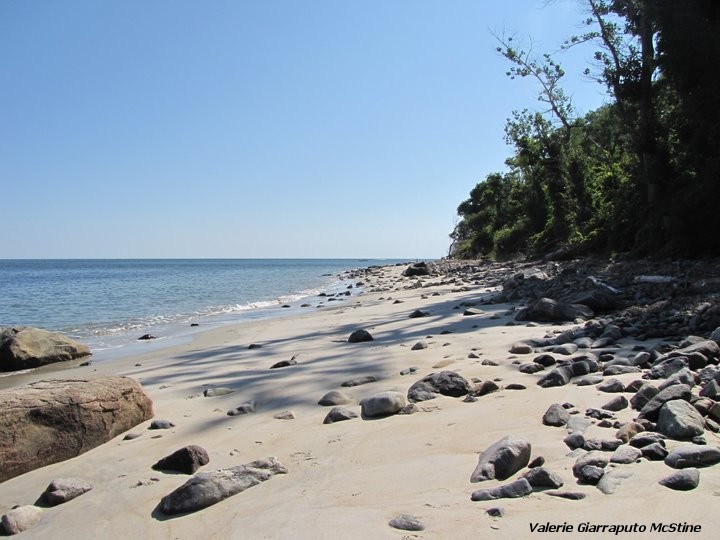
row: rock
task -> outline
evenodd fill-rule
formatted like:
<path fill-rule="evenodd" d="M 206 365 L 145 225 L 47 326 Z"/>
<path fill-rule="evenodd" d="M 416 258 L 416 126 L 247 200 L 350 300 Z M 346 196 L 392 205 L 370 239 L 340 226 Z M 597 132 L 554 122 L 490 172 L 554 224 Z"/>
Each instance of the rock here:
<path fill-rule="evenodd" d="M 213 397 L 225 395 L 229 394 L 234 392 L 234 390 L 230 388 L 220 387 L 212 388 L 205 389 L 203 393 L 204 397 Z"/>
<path fill-rule="evenodd" d="M 575 431 L 567 435 L 562 441 L 572 450 L 579 448 L 583 448 L 585 444 L 585 439 L 583 434 L 579 431 Z"/>
<path fill-rule="evenodd" d="M 625 385 L 617 379 L 611 378 L 604 381 L 597 386 L 597 390 L 602 392 L 611 393 L 620 393 L 625 391 Z"/>
<path fill-rule="evenodd" d="M 562 487 L 564 483 L 560 476 L 547 470 L 542 467 L 536 467 L 531 469 L 522 475 L 523 478 L 527 479 L 530 484 L 533 488 L 551 488 L 556 489 Z"/>
<path fill-rule="evenodd" d="M 93 489 L 92 484 L 85 480 L 79 478 L 69 477 L 67 478 L 58 478 L 53 480 L 48 486 L 41 496 L 42 500 L 49 506 L 55 506 L 71 500 Z"/>
<path fill-rule="evenodd" d="M 618 395 L 603 405 L 602 408 L 603 409 L 614 412 L 622 410 L 628 407 L 629 403 L 627 399 L 622 395 Z"/>
<path fill-rule="evenodd" d="M 407 514 L 401 514 L 389 521 L 389 526 L 399 530 L 416 531 L 421 531 L 425 529 L 424 525 L 418 517 Z"/>
<path fill-rule="evenodd" d="M 43 511 L 41 508 L 31 505 L 20 506 L 9 511 L 0 518 L 0 522 L 7 535 L 14 535 L 30 529 L 36 525 L 42 517 Z"/>
<path fill-rule="evenodd" d="M 348 338 L 348 343 L 357 343 L 364 342 L 373 341 L 373 336 L 367 331 L 363 329 L 358 329 L 350 334 Z"/>
<path fill-rule="evenodd" d="M 649 383 L 644 383 L 630 399 L 631 407 L 635 410 L 639 411 L 654 397 L 659 393 L 659 389 Z"/>
<path fill-rule="evenodd" d="M 706 383 L 702 388 L 699 393 L 700 396 L 709 398 L 715 401 L 720 401 L 720 383 L 713 379 Z"/>
<path fill-rule="evenodd" d="M 531 374 L 536 373 L 545 369 L 542 365 L 534 362 L 530 362 L 522 364 L 518 367 L 518 371 L 525 374 Z"/>
<path fill-rule="evenodd" d="M 533 359 L 533 362 L 543 366 L 544 367 L 549 367 L 557 363 L 556 359 L 550 354 L 541 354 Z"/>
<path fill-rule="evenodd" d="M 661 409 L 664 404 L 669 401 L 681 399 L 689 402 L 691 394 L 691 388 L 685 385 L 679 384 L 669 387 L 659 392 L 640 410 L 639 418 L 644 418 L 653 421 L 657 421 Z"/>
<path fill-rule="evenodd" d="M 349 403 L 353 400 L 351 398 L 342 392 L 333 390 L 326 393 L 318 402 L 319 405 L 326 406 L 331 406 L 344 405 Z"/>
<path fill-rule="evenodd" d="M 604 473 L 604 469 L 607 465 L 609 461 L 608 455 L 601 451 L 591 451 L 586 454 L 578 458 L 573 466 L 573 474 L 580 482 L 589 484 L 596 485 Z"/>
<path fill-rule="evenodd" d="M 658 482 L 659 484 L 674 490 L 683 491 L 688 491 L 696 488 L 699 484 L 700 473 L 698 469 L 690 467 L 676 472 L 662 479 Z"/>
<path fill-rule="evenodd" d="M 634 463 L 642 457 L 642 452 L 640 449 L 627 445 L 622 445 L 616 449 L 610 458 L 610 463 L 625 464 L 629 464 Z"/>
<path fill-rule="evenodd" d="M 430 314 L 429 312 L 418 309 L 409 314 L 409 318 L 421 318 L 429 316 Z"/>
<path fill-rule="evenodd" d="M 374 395 L 364 399 L 360 402 L 361 408 L 361 413 L 364 418 L 374 418 L 383 417 L 396 414 L 407 405 L 405 397 L 402 393 L 394 391 L 386 391 Z"/>
<path fill-rule="evenodd" d="M 529 461 L 531 452 L 531 443 L 524 438 L 512 436 L 506 436 L 489 447 L 480 454 L 478 463 L 471 477 L 471 482 L 477 482 L 494 479 L 505 480 L 527 465 Z"/>
<path fill-rule="evenodd" d="M 429 347 L 428 346 L 427 342 L 423 341 L 417 341 L 411 348 L 413 351 L 426 349 Z"/>
<path fill-rule="evenodd" d="M 659 386 L 659 390 L 662 390 L 670 386 L 678 384 L 685 384 L 691 388 L 695 386 L 695 379 L 694 374 L 691 370 L 687 368 L 683 368 L 669 377 Z"/>
<path fill-rule="evenodd" d="M 0 372 L 16 371 L 33 368 L 52 363 L 72 360 L 90 355 L 91 353 L 88 347 L 58 333 L 31 327 L 20 327 L 16 328 L 0 327 Z"/>
<path fill-rule="evenodd" d="M 571 415 L 559 404 L 555 403 L 549 407 L 543 416 L 543 423 L 544 425 L 560 427 L 566 425 Z"/>
<path fill-rule="evenodd" d="M 596 486 L 600 491 L 607 495 L 612 494 L 615 492 L 624 480 L 631 477 L 633 473 L 629 471 L 620 469 L 614 469 L 606 472 L 602 476 Z"/>
<path fill-rule="evenodd" d="M 673 439 L 680 440 L 690 439 L 696 436 L 701 435 L 704 431 L 704 422 L 703 418 L 691 404 L 682 400 L 673 400 L 665 403 L 660 410 L 657 425 L 657 431 Z"/>
<path fill-rule="evenodd" d="M 188 445 L 163 458 L 151 467 L 156 470 L 167 471 L 171 471 L 186 474 L 194 474 L 200 467 L 209 463 L 209 457 L 205 449 L 196 445 Z"/>
<path fill-rule="evenodd" d="M 568 343 L 560 345 L 555 346 L 551 349 L 551 353 L 563 356 L 570 356 L 575 353 L 579 350 L 578 346 L 573 343 Z"/>
<path fill-rule="evenodd" d="M 581 500 L 585 498 L 586 494 L 582 492 L 556 492 L 546 491 L 544 494 L 552 496 L 566 499 L 571 500 Z"/>
<path fill-rule="evenodd" d="M 276 458 L 271 457 L 247 464 L 209 472 L 196 474 L 181 486 L 161 499 L 158 509 L 166 515 L 173 515 L 192 512 L 205 508 L 248 489 L 279 474 L 287 474 L 287 470 Z"/>
<path fill-rule="evenodd" d="M 290 410 L 286 410 L 280 412 L 273 415 L 273 418 L 280 420 L 294 420 L 295 418 L 295 414 Z"/>
<path fill-rule="evenodd" d="M 457 373 L 452 371 L 443 371 L 435 373 L 431 373 L 413 384 L 408 390 L 407 396 L 409 401 L 414 402 L 424 401 L 434 399 L 439 394 L 452 397 L 461 397 L 469 393 L 471 389 L 470 383 L 463 377 Z"/>
<path fill-rule="evenodd" d="M 158 338 L 154 335 L 150 334 L 144 334 L 138 338 L 138 340 L 142 340 L 144 341 L 157 339 Z"/>
<path fill-rule="evenodd" d="M 686 358 L 680 357 L 672 357 L 660 361 L 659 363 L 654 364 L 648 373 L 648 378 L 653 379 L 665 379 L 678 372 L 683 369 L 688 367 L 688 362 Z"/>
<path fill-rule="evenodd" d="M 668 456 L 668 452 L 665 448 L 661 443 L 656 442 L 648 445 L 641 448 L 642 456 L 650 461 L 660 461 L 664 460 Z"/>
<path fill-rule="evenodd" d="M 615 437 L 620 440 L 624 443 L 628 443 L 632 437 L 644 431 L 644 427 L 640 424 L 635 422 L 628 422 L 621 426 L 616 432 Z"/>
<path fill-rule="evenodd" d="M 292 359 L 288 360 L 283 360 L 276 363 L 271 366 L 270 369 L 275 369 L 293 366 L 293 365 L 297 365 L 297 360 L 293 357 Z"/>
<path fill-rule="evenodd" d="M 512 354 L 529 354 L 533 352 L 533 348 L 529 344 L 521 342 L 515 342 L 511 347 L 509 351 Z"/>
<path fill-rule="evenodd" d="M 494 517 L 503 517 L 505 513 L 504 509 L 501 507 L 494 507 L 486 509 L 486 512 L 489 516 Z"/>
<path fill-rule="evenodd" d="M 356 413 L 342 407 L 336 406 L 328 412 L 323 422 L 325 424 L 330 424 L 336 422 L 344 421 L 352 419 L 357 418 L 358 415 Z"/>
<path fill-rule="evenodd" d="M 529 495 L 532 491 L 532 487 L 526 478 L 520 478 L 510 483 L 493 488 L 477 490 L 471 494 L 471 501 L 481 501 L 494 500 L 502 498 L 517 498 Z"/>
<path fill-rule="evenodd" d="M 547 388 L 566 385 L 571 379 L 573 375 L 573 371 L 571 365 L 565 364 L 554 369 L 537 381 L 537 385 L 543 388 Z"/>
<path fill-rule="evenodd" d="M 176 427 L 174 423 L 168 420 L 153 420 L 150 425 L 148 429 L 152 430 L 169 429 Z"/>
<path fill-rule="evenodd" d="M 516 320 L 521 321 L 553 322 L 566 321 L 573 321 L 578 318 L 583 319 L 591 319 L 594 315 L 593 311 L 587 306 L 580 304 L 566 304 L 547 298 L 541 298 L 530 305 L 526 308 L 520 310 L 516 316 Z"/>
<path fill-rule="evenodd" d="M 499 386 L 494 381 L 490 380 L 485 380 L 477 387 L 473 394 L 479 396 L 483 396 L 490 393 L 495 392 L 499 390 Z"/>
<path fill-rule="evenodd" d="M 720 462 L 720 448 L 707 445 L 700 445 L 690 444 L 678 447 L 668 454 L 665 458 L 665 464 L 673 468 L 680 469 L 691 467 L 699 467 L 710 466 Z"/>
<path fill-rule="evenodd" d="M 430 269 L 425 262 L 419 262 L 413 264 L 409 266 L 403 271 L 402 275 L 406 277 L 425 276 L 430 275 Z"/>
<path fill-rule="evenodd" d="M 65 460 L 79 455 L 106 442 L 152 417 L 152 402 L 135 380 L 127 377 L 109 376 L 92 378 L 87 377 L 44 381 L 0 391 L 0 458 L 0 482 L 40 467 Z"/>
<path fill-rule="evenodd" d="M 254 413 L 256 409 L 256 405 L 255 401 L 251 400 L 251 401 L 246 402 L 235 408 L 227 411 L 227 416 L 236 416 Z"/>
<path fill-rule="evenodd" d="M 377 381 L 376 377 L 372 376 L 363 376 L 351 380 L 345 381 L 340 385 L 343 387 L 353 387 L 371 383 Z"/>

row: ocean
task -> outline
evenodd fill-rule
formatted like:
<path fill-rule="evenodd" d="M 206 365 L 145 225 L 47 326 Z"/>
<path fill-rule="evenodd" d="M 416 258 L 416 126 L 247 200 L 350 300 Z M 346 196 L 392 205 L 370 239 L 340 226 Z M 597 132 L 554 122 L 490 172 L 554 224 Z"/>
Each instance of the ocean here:
<path fill-rule="evenodd" d="M 125 353 L 132 354 L 139 346 L 137 338 L 145 334 L 155 335 L 154 346 L 167 345 L 169 340 L 190 339 L 194 332 L 231 323 L 296 313 L 304 302 L 317 306 L 323 299 L 318 297 L 319 293 L 333 294 L 345 291 L 350 283 L 340 279 L 340 273 L 373 265 L 393 264 L 402 261 L 355 259 L 227 259 L 53 260 L 0 260 L 0 326 L 33 326 L 61 332 L 90 346 L 96 359 L 112 358 Z M 352 295 L 358 294 L 362 289 L 353 288 Z"/>

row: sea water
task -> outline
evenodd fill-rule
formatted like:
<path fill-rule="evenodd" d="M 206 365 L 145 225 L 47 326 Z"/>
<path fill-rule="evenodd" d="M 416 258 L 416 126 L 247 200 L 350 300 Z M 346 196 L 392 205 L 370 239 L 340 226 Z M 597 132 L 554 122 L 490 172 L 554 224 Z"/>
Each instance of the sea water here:
<path fill-rule="evenodd" d="M 0 326 L 32 326 L 60 332 L 89 345 L 97 359 L 115 356 L 137 345 L 137 338 L 145 333 L 156 335 L 160 340 L 185 338 L 195 331 L 240 321 L 284 315 L 299 309 L 302 303 L 318 304 L 321 291 L 330 294 L 344 291 L 351 283 L 341 281 L 341 274 L 350 270 L 377 264 L 393 264 L 400 261 L 344 259 L 233 259 L 53 260 L 0 260 Z M 353 288 L 352 293 L 357 294 L 361 290 Z"/>

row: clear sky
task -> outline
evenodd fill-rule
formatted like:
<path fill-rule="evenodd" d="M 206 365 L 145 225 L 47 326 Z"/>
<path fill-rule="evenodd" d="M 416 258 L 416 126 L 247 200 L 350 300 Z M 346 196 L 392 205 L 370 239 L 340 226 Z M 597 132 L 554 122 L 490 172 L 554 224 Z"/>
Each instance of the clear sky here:
<path fill-rule="evenodd" d="M 1 0 L 0 13 L 0 258 L 253 257 L 339 257 L 436 258 L 446 255 L 458 205 L 489 172 L 502 170 L 509 151 L 503 140 L 503 127 L 512 110 L 539 107 L 531 82 L 507 79 L 507 62 L 495 52 L 494 32 L 533 37 L 537 51 L 557 51 L 563 39 L 576 32 L 584 13 L 576 0 L 491 0 Z M 579 52 L 562 60 L 568 74 L 567 89 L 581 113 L 596 108 L 606 98 L 601 88 L 580 76 L 591 51 Z"/>

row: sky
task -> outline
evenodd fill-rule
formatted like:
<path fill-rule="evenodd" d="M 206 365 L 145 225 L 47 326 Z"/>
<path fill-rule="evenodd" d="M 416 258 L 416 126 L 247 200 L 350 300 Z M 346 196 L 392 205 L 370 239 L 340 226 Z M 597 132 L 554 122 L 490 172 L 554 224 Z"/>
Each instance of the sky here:
<path fill-rule="evenodd" d="M 496 52 L 496 33 L 533 41 L 533 50 L 555 53 L 564 39 L 577 32 L 584 14 L 577 0 L 513 0 L 204 0 L 1 0 L 0 5 L 0 183 L 0 258 L 271 258 L 437 258 L 447 255 L 457 207 L 486 175 L 503 169 L 510 152 L 504 141 L 504 125 L 514 109 L 542 109 L 530 80 L 509 80 L 507 61 Z M 592 54 L 590 49 L 559 57 L 567 73 L 565 87 L 581 114 L 608 100 L 602 88 L 580 75 Z"/>

